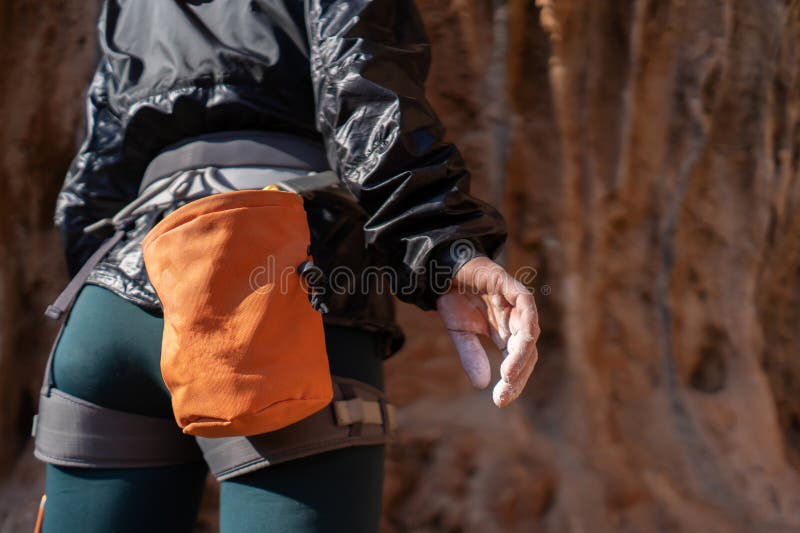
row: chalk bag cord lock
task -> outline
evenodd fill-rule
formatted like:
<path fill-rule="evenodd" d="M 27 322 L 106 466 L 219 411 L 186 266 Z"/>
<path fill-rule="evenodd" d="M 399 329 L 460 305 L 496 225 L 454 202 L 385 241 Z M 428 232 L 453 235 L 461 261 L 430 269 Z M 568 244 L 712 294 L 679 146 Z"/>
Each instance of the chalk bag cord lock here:
<path fill-rule="evenodd" d="M 324 293 L 324 289 L 326 284 L 326 277 L 323 271 L 311 261 L 307 260 L 300 264 L 297 269 L 299 275 L 306 285 L 308 289 L 308 294 L 309 300 L 313 308 L 322 314 L 326 314 L 328 310 L 327 306 L 322 301 L 322 297 Z"/>

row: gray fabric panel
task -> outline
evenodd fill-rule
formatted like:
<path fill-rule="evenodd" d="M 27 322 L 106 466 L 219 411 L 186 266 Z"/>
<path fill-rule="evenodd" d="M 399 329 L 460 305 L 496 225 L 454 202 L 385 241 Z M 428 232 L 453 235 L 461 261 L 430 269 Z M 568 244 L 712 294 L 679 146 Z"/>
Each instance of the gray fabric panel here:
<path fill-rule="evenodd" d="M 182 434 L 174 420 L 143 416 L 104 408 L 52 388 L 49 396 L 41 395 L 35 435 L 35 455 L 43 461 L 57 465 L 93 468 L 122 468 L 176 464 L 201 460 L 201 454 L 193 438 Z"/>

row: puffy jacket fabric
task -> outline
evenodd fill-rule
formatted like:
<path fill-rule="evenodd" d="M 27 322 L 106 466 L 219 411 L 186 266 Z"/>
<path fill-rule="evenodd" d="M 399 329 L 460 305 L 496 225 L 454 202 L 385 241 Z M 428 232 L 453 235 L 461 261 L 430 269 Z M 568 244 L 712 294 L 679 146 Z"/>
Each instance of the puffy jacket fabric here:
<path fill-rule="evenodd" d="M 207 133 L 241 130 L 267 130 L 291 133 L 323 143 L 329 162 L 350 194 L 329 210 L 325 194 L 307 201 L 317 253 L 327 255 L 321 262 L 331 265 L 366 262 L 393 268 L 397 275 L 398 297 L 426 309 L 433 309 L 438 294 L 430 273 L 432 262 L 455 270 L 472 255 L 450 253 L 453 243 L 467 240 L 476 254 L 495 255 L 505 238 L 504 221 L 495 209 L 469 195 L 470 176 L 456 147 L 443 141 L 444 129 L 425 97 L 424 86 L 430 63 L 430 48 L 416 5 L 406 0 L 305 1 L 235 0 L 141 0 L 105 2 L 98 25 L 102 55 L 87 95 L 87 136 L 68 172 L 57 201 L 55 221 L 61 232 L 70 270 L 74 274 L 102 240 L 82 231 L 88 224 L 110 216 L 135 197 L 147 163 L 169 144 Z M 139 219 L 129 231 L 129 239 L 115 247 L 89 280 L 145 307 L 157 309 L 159 305 L 140 260 L 139 242 L 156 220 Z M 334 298 L 329 320 L 393 328 L 392 306 L 379 297 L 355 296 Z M 340 239 L 344 227 L 351 233 Z M 334 239 L 327 230 L 339 231 Z"/>

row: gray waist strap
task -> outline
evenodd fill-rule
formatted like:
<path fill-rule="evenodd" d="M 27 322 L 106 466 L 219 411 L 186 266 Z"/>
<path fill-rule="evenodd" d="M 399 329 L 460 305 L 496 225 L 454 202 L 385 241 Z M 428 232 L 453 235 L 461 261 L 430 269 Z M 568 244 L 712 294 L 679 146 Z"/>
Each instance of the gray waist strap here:
<path fill-rule="evenodd" d="M 188 139 L 165 149 L 149 163 L 140 186 L 140 192 L 149 187 L 151 183 L 161 178 L 184 170 L 208 167 L 258 167 L 263 166 L 319 172 L 329 169 L 325 153 L 321 145 L 297 136 L 274 132 L 256 131 L 236 131 L 209 134 Z"/>

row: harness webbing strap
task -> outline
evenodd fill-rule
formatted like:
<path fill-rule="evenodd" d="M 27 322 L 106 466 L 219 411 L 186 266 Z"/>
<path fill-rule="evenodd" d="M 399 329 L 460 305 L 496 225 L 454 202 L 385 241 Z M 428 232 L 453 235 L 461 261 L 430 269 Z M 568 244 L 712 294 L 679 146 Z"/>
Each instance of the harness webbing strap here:
<path fill-rule="evenodd" d="M 385 444 L 394 425 L 393 408 L 380 390 L 360 381 L 334 376 L 334 402 L 328 407 L 297 423 L 280 430 L 250 437 L 208 438 L 195 438 L 182 434 L 174 420 L 143 416 L 105 408 L 52 388 L 40 396 L 39 412 L 34 421 L 35 455 L 44 462 L 64 466 L 91 468 L 128 468 L 169 465 L 196 461 L 204 457 L 210 469 L 220 481 L 274 464 L 323 452 L 351 446 Z M 345 401 L 342 389 L 349 389 L 356 397 Z M 356 426 L 362 428 L 356 433 L 349 431 Z"/>
<path fill-rule="evenodd" d="M 356 380 L 334 376 L 334 401 L 331 406 L 297 423 L 277 431 L 249 437 L 238 437 L 207 439 L 202 437 L 197 440 L 212 473 L 221 481 L 277 463 L 351 446 L 385 444 L 388 440 L 388 429 L 383 428 L 386 422 L 380 416 L 381 405 L 389 405 L 384 394 L 380 390 Z M 336 413 L 338 405 L 356 405 L 346 403 L 353 400 L 341 400 L 341 386 L 351 387 L 363 405 L 373 405 L 379 415 L 369 414 L 370 420 L 356 420 L 357 416 L 348 424 L 340 423 Z M 351 435 L 350 428 L 355 425 L 363 425 L 359 435 Z"/>
<path fill-rule="evenodd" d="M 201 460 L 201 454 L 193 438 L 181 434 L 174 420 L 144 416 L 105 408 L 51 388 L 50 395 L 40 395 L 39 411 L 35 425 L 35 456 L 44 461 L 61 466 L 84 467 L 123 468 L 177 464 Z"/>
<path fill-rule="evenodd" d="M 52 304 L 48 306 L 45 312 L 46 316 L 53 319 L 59 319 L 70 306 L 79 292 L 94 268 L 105 256 L 111 248 L 119 242 L 125 234 L 124 229 L 118 229 L 109 239 L 105 240 L 97 250 L 93 253 Z"/>

